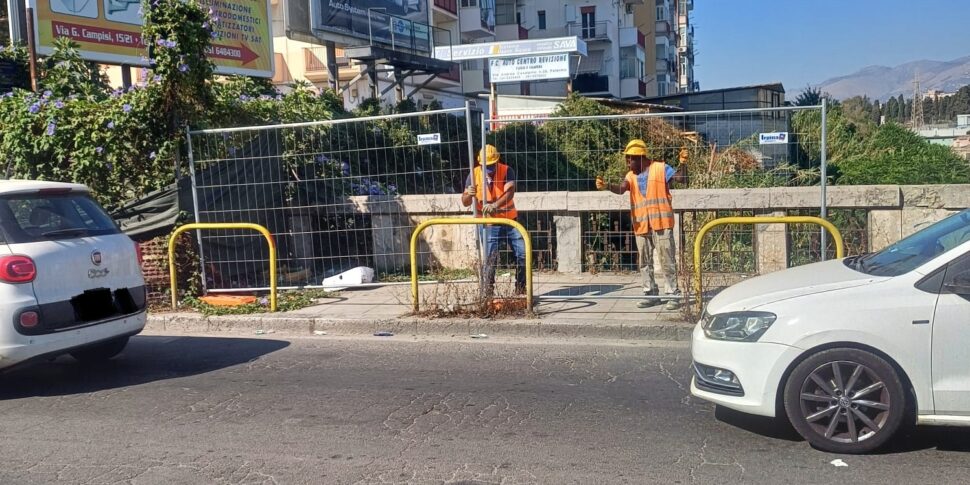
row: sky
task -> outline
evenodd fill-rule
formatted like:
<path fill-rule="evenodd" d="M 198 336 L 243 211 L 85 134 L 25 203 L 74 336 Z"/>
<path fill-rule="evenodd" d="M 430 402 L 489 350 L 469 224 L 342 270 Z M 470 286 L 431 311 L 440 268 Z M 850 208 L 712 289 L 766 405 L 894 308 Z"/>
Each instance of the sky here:
<path fill-rule="evenodd" d="M 875 65 L 893 66 L 921 59 L 946 61 L 970 55 L 970 0 L 695 0 L 692 21 L 695 27 L 695 76 L 702 90 L 781 81 L 788 92 L 800 92 L 807 84 L 815 85 L 830 78 L 850 74 L 864 67 Z"/>

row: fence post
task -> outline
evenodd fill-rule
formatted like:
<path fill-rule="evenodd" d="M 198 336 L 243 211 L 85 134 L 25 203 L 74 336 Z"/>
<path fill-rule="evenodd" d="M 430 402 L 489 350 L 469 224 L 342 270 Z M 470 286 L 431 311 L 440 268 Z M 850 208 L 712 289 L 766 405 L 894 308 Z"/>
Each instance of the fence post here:
<path fill-rule="evenodd" d="M 192 132 L 187 125 L 185 131 L 187 146 L 187 152 L 189 164 L 190 177 L 193 205 L 193 222 L 197 223 L 201 222 L 199 215 L 199 205 L 197 191 L 196 177 L 192 139 Z M 196 230 L 196 237 L 199 248 L 200 271 L 201 279 L 201 287 L 203 292 L 207 292 L 207 280 L 205 262 L 205 256 L 202 247 L 202 236 L 200 232 Z M 176 190 L 178 190 L 178 180 L 176 180 Z"/>
<path fill-rule="evenodd" d="M 827 140 L 827 99 L 822 96 L 821 113 L 821 137 L 820 180 L 821 197 L 820 206 L 820 217 L 827 220 Z M 826 260 L 827 252 L 827 235 L 826 230 L 822 227 L 821 234 L 821 260 Z"/>

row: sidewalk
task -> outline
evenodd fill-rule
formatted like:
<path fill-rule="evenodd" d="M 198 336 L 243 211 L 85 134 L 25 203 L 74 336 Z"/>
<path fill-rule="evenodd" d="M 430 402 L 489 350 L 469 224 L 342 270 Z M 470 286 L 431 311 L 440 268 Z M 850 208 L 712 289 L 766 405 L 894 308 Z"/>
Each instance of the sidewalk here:
<path fill-rule="evenodd" d="M 536 318 L 505 318 L 483 319 L 457 318 L 425 318 L 412 316 L 410 285 L 392 285 L 377 287 L 341 290 L 335 297 L 317 300 L 319 304 L 295 311 L 273 314 L 205 317 L 195 313 L 157 313 L 149 315 L 149 328 L 154 330 L 209 331 L 238 330 L 311 334 L 324 331 L 329 335 L 371 335 L 376 332 L 389 332 L 399 336 L 439 336 L 458 337 L 484 334 L 490 336 L 515 337 L 540 337 L 669 340 L 688 340 L 694 325 L 684 321 L 681 311 L 664 311 L 662 305 L 644 309 L 637 308 L 638 299 L 605 299 L 587 298 L 594 295 L 637 297 L 641 291 L 631 276 L 585 275 L 537 275 L 534 284 Z M 443 288 L 434 283 L 419 285 L 420 301 L 425 302 Z"/>

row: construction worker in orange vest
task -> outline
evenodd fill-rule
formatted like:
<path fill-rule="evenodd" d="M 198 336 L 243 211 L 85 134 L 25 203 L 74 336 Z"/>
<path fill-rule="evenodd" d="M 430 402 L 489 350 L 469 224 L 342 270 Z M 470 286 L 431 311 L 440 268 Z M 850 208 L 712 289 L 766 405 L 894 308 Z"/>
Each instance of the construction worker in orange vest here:
<path fill-rule="evenodd" d="M 485 145 L 485 155 L 484 174 L 481 162 L 481 151 L 476 157 L 477 165 L 466 180 L 465 189 L 462 195 L 462 203 L 466 208 L 472 204 L 473 198 L 476 202 L 478 217 L 491 217 L 515 220 L 517 213 L 513 200 L 516 184 L 515 170 L 500 161 L 500 152 L 492 145 Z M 516 262 L 515 294 L 525 294 L 525 243 L 520 233 L 514 227 L 503 225 L 488 225 L 484 227 L 485 253 L 486 260 L 483 269 L 483 293 L 489 298 L 493 293 L 496 265 L 500 245 L 504 241 L 508 242 L 514 254 Z M 484 177 L 485 187 L 480 185 Z"/>
<path fill-rule="evenodd" d="M 645 308 L 661 304 L 666 299 L 665 310 L 676 310 L 680 305 L 673 231 L 674 225 L 674 215 L 669 188 L 669 183 L 677 171 L 662 161 L 649 159 L 646 142 L 635 138 L 627 144 L 624 153 L 629 170 L 621 184 L 607 184 L 602 177 L 596 177 L 596 189 L 607 190 L 619 195 L 630 191 L 631 218 L 637 244 L 639 264 L 642 277 L 643 294 L 649 298 L 638 303 L 638 307 Z M 659 256 L 664 282 L 663 298 L 658 298 L 658 288 L 654 275 L 653 254 L 656 249 Z"/>

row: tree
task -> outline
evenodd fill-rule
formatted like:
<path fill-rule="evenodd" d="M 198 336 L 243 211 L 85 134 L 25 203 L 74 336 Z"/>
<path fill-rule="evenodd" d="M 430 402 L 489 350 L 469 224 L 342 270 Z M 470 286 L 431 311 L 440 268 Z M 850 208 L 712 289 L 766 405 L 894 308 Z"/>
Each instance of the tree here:
<path fill-rule="evenodd" d="M 888 123 L 879 128 L 875 134 L 866 143 L 862 152 L 836 162 L 840 175 L 836 183 L 857 185 L 876 184 L 957 184 L 970 182 L 970 165 L 948 147 L 930 143 L 913 132 L 896 123 Z"/>
<path fill-rule="evenodd" d="M 822 97 L 823 95 L 820 88 L 807 85 L 805 89 L 797 96 L 794 104 L 797 106 L 813 106 L 821 104 Z"/>
<path fill-rule="evenodd" d="M 899 107 L 898 100 L 894 97 L 890 97 L 884 107 L 884 113 L 887 122 L 898 120 L 899 114 Z"/>
<path fill-rule="evenodd" d="M 9 22 L 7 17 L 8 7 L 8 0 L 0 0 L 0 46 L 4 47 L 8 46 L 11 42 L 9 28 Z"/>
<path fill-rule="evenodd" d="M 897 97 L 897 101 L 899 108 L 897 115 L 896 120 L 903 124 L 908 118 L 910 116 L 907 112 L 907 103 L 903 95 L 901 94 Z"/>
<path fill-rule="evenodd" d="M 873 106 L 871 115 L 871 119 L 873 123 L 877 125 L 881 124 L 881 118 L 883 114 L 883 107 L 878 99 L 873 102 Z"/>

